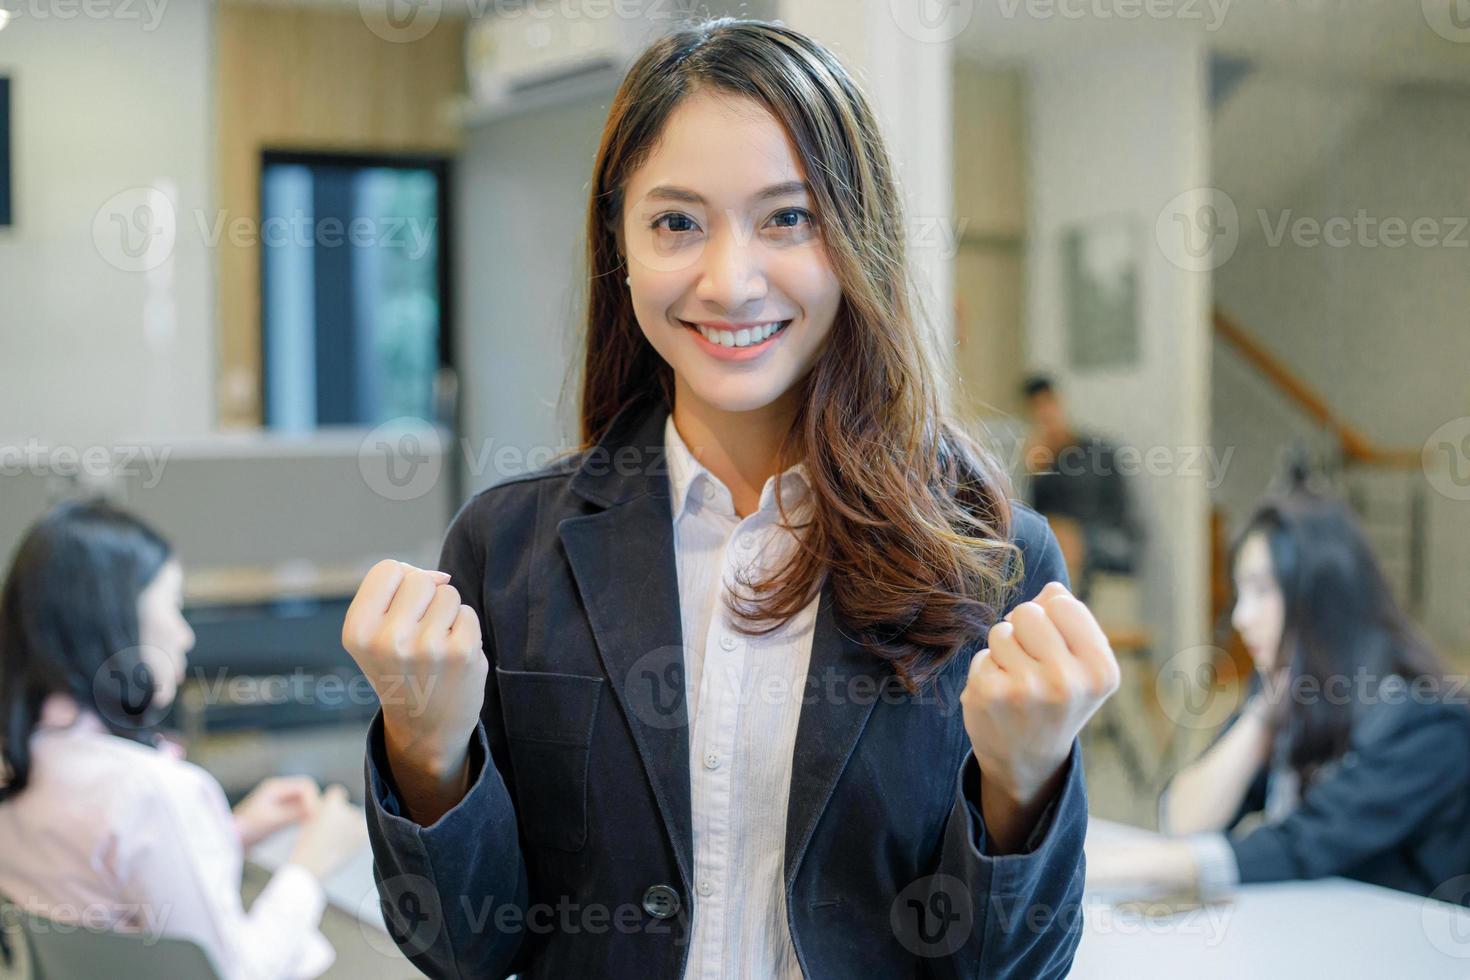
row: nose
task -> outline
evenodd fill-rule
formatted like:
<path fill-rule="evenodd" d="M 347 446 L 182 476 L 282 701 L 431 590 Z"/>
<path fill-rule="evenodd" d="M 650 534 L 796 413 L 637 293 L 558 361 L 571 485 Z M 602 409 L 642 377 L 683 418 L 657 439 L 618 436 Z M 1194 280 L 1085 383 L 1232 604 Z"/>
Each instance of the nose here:
<path fill-rule="evenodd" d="M 1245 602 L 1237 600 L 1232 610 L 1231 618 L 1231 622 L 1236 631 L 1243 635 L 1249 618 Z"/>
<path fill-rule="evenodd" d="M 696 298 L 728 314 L 742 309 L 765 297 L 767 286 L 761 264 L 759 248 L 746 239 L 751 238 L 732 220 L 721 233 L 711 236 L 702 256 L 703 266 L 696 292 Z"/>

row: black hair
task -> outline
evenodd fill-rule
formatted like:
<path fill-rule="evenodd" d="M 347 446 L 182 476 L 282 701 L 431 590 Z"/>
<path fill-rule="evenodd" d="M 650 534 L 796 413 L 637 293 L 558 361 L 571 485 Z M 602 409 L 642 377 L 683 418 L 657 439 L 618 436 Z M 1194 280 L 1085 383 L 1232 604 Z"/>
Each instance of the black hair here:
<path fill-rule="evenodd" d="M 37 726 L 45 699 L 55 693 L 67 694 L 81 706 L 95 712 L 110 732 L 151 745 L 159 713 L 153 708 L 154 676 L 141 657 L 138 599 L 172 555 L 172 547 L 152 528 L 104 501 L 86 500 L 59 503 L 27 530 L 0 591 L 0 760 L 0 802 L 24 790 L 32 768 L 29 741 Z"/>
<path fill-rule="evenodd" d="M 1357 685 L 1359 675 L 1374 688 L 1366 692 L 1370 700 L 1376 696 L 1376 685 L 1395 674 L 1410 683 L 1422 677 L 1444 678 L 1445 666 L 1408 619 L 1394 597 L 1355 518 L 1341 502 L 1298 489 L 1262 503 L 1250 517 L 1232 549 L 1235 557 L 1246 538 L 1258 532 L 1265 535 L 1275 579 L 1283 597 L 1285 616 L 1276 661 L 1284 669 L 1293 693 L 1300 678 L 1310 678 L 1316 692 L 1330 692 L 1329 679 L 1346 677 L 1350 685 Z M 1290 697 L 1280 731 L 1289 739 L 1289 762 L 1306 789 L 1322 766 L 1346 753 L 1358 703 L 1356 686 L 1352 697 Z"/>
<path fill-rule="evenodd" d="M 1022 390 L 1024 397 L 1028 400 L 1044 393 L 1055 393 L 1055 386 L 1053 381 L 1049 376 L 1042 374 L 1034 374 L 1027 377 L 1023 383 Z"/>

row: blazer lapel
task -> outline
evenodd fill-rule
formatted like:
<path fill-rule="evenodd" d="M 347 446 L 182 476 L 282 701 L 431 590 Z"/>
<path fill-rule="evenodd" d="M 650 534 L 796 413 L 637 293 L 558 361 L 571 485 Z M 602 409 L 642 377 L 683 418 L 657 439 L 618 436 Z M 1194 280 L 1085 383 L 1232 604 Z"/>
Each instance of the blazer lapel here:
<path fill-rule="evenodd" d="M 817 824 L 884 687 L 894 675 L 880 659 L 864 650 L 858 640 L 845 634 L 835 617 L 830 576 L 822 584 L 814 631 L 805 692 L 811 692 L 801 708 L 793 758 L 785 844 L 786 888 L 790 890 Z M 861 686 L 853 683 L 860 677 L 865 679 Z"/>
<path fill-rule="evenodd" d="M 686 882 L 693 878 L 688 722 L 685 698 L 682 626 L 668 480 L 663 460 L 663 426 L 667 408 L 634 405 L 620 413 L 601 444 L 590 451 L 572 482 L 572 490 L 604 510 L 562 520 L 557 527 L 609 681 L 628 721 Z"/>

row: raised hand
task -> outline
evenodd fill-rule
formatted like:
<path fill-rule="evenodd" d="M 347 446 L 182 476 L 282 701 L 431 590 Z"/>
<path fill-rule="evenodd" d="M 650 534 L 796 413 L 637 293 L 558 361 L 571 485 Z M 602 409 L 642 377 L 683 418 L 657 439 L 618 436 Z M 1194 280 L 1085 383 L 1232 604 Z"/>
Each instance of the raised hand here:
<path fill-rule="evenodd" d="M 483 650 L 479 618 L 474 609 L 462 603 L 447 574 L 385 559 L 369 570 L 350 605 L 344 621 L 342 642 L 377 692 L 382 707 L 384 740 L 393 772 L 411 810 L 447 808 L 460 797 L 469 743 L 481 711 L 488 666 Z"/>
<path fill-rule="evenodd" d="M 966 727 L 984 782 L 1003 791 L 1005 796 L 1024 807 L 1041 796 L 1066 761 L 1074 738 L 1088 719 L 1119 686 L 1119 668 L 1110 646 L 1093 614 L 1059 582 L 1050 582 L 1034 600 L 1017 605 L 989 634 L 988 646 L 973 657 L 961 700 Z"/>

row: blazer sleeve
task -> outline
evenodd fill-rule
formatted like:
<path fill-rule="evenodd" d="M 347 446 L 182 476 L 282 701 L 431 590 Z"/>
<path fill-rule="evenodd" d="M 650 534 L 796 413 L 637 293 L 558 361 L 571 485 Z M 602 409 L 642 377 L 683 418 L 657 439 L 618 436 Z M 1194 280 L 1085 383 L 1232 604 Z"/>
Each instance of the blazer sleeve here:
<path fill-rule="evenodd" d="M 511 790 L 503 773 L 510 773 L 506 743 L 493 705 L 497 704 L 494 643 L 483 600 L 484 552 L 476 527 L 486 497 L 482 494 L 464 504 L 445 536 L 439 564 L 466 603 L 479 614 L 485 651 L 491 662 L 481 721 L 477 724 L 470 747 L 471 787 L 464 798 L 429 827 L 419 825 L 406 815 L 393 784 L 383 742 L 381 709 L 369 728 L 365 766 L 367 827 L 374 858 L 374 876 L 385 918 L 396 945 L 416 967 L 431 977 L 503 977 L 513 973 L 528 901 L 528 887 Z"/>
<path fill-rule="evenodd" d="M 967 751 L 957 775 L 955 800 L 944 830 L 938 875 L 934 876 L 936 892 L 958 880 L 965 894 L 944 899 L 948 905 L 970 902 L 972 927 L 966 940 L 953 955 L 934 960 L 934 974 L 949 977 L 1020 978 L 1031 980 L 1066 977 L 1081 938 L 1083 923 L 1082 899 L 1085 871 L 1083 847 L 1087 823 L 1087 804 L 1079 740 L 1074 739 L 1060 790 L 1047 807 L 1021 851 L 997 856 L 987 834 L 979 801 L 982 775 L 972 751 Z M 1016 506 L 1014 539 L 1022 551 L 1023 579 L 1006 610 L 1035 597 L 1050 580 L 1069 584 L 1065 564 L 1057 541 L 1044 519 L 1027 507 Z"/>
<path fill-rule="evenodd" d="M 1463 791 L 1465 771 L 1470 770 L 1470 736 L 1463 710 L 1453 705 L 1416 702 L 1405 686 L 1384 684 L 1379 699 L 1353 728 L 1348 750 L 1334 769 L 1304 793 L 1299 806 L 1280 822 L 1263 825 L 1231 842 L 1242 883 L 1323 877 L 1338 874 L 1402 843 L 1453 794 Z"/>

